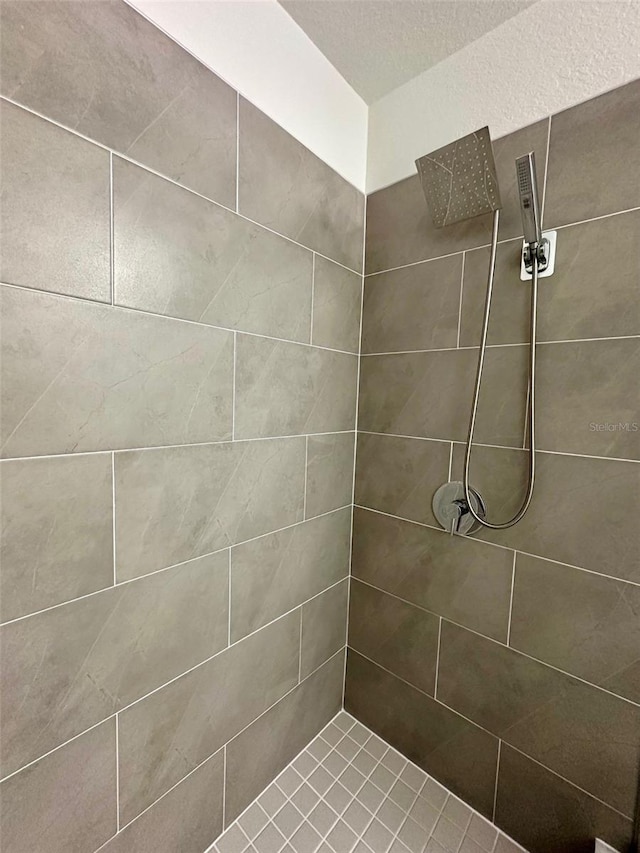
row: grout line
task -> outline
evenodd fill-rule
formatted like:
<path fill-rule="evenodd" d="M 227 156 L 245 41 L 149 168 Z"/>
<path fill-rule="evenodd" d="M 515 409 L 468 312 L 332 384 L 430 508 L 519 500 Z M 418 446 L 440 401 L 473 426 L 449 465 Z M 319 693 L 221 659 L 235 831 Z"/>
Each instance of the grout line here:
<path fill-rule="evenodd" d="M 453 440 L 450 444 L 449 460 L 448 471 L 448 477 L 447 482 L 451 482 L 452 474 L 453 457 L 454 449 L 454 443 Z"/>
<path fill-rule="evenodd" d="M 223 832 L 226 828 L 226 801 L 227 779 L 227 744 L 224 744 L 223 749 L 223 774 L 222 797 L 222 822 Z"/>
<path fill-rule="evenodd" d="M 516 563 L 516 559 L 517 551 L 514 550 L 513 555 L 512 573 L 508 617 L 506 644 L 507 647 L 511 647 L 510 646 L 512 619 L 513 605 L 515 583 Z"/>
<path fill-rule="evenodd" d="M 303 505 L 303 522 L 307 517 L 307 498 L 308 476 L 308 436 L 305 436 L 305 451 L 304 474 L 304 482 Z"/>
<path fill-rule="evenodd" d="M 116 764 L 115 768 L 116 794 L 116 832 L 120 831 L 120 771 L 119 748 L 119 716 L 117 712 L 115 715 L 115 752 Z"/>
<path fill-rule="evenodd" d="M 114 202 L 114 182 L 113 159 L 113 154 L 110 150 L 109 155 L 109 265 L 110 287 L 110 303 L 114 306 L 116 297 L 115 290 L 115 225 Z"/>
<path fill-rule="evenodd" d="M 300 608 L 300 613 L 299 640 L 299 655 L 298 678 L 298 684 L 300 684 L 302 679 L 301 675 L 302 669 L 302 652 L 303 630 L 303 604 Z"/>
<path fill-rule="evenodd" d="M 544 167 L 543 190 L 541 209 L 541 222 L 544 223 L 544 218 L 548 180 L 548 173 L 550 150 L 550 146 L 551 126 L 552 116 L 550 115 L 548 119 L 547 138 L 545 161 Z"/>
<path fill-rule="evenodd" d="M 361 353 L 363 357 L 375 357 L 426 354 L 440 352 L 450 352 L 478 350 L 480 346 L 474 345 L 422 349 L 387 351 Z M 621 335 L 619 336 L 608 336 L 584 338 L 544 340 L 537 340 L 536 345 L 542 346 L 562 344 L 572 344 L 609 341 L 630 340 L 639 340 L 640 335 Z M 529 347 L 529 342 L 522 341 L 494 344 L 487 344 L 486 349 L 500 349 L 522 347 Z"/>
<path fill-rule="evenodd" d="M 236 385 L 237 363 L 237 332 L 233 331 L 233 364 L 232 387 L 232 419 L 231 438 L 232 442 L 235 441 L 236 422 Z"/>
<path fill-rule="evenodd" d="M 440 655 L 441 643 L 442 627 L 443 617 L 439 615 L 437 646 L 435 668 L 434 691 L 433 697 L 437 698 L 438 677 L 439 671 Z"/>
<path fill-rule="evenodd" d="M 462 315 L 463 295 L 464 281 L 465 267 L 466 251 L 462 251 L 461 277 L 460 282 L 459 307 L 458 316 L 456 348 L 460 348 L 461 325 Z"/>
<path fill-rule="evenodd" d="M 235 205 L 235 212 L 239 214 L 239 192 L 240 170 L 240 95 L 238 90 L 236 93 L 236 182 Z"/>
<path fill-rule="evenodd" d="M 310 322 L 310 336 L 309 341 L 312 346 L 313 344 L 313 336 L 314 314 L 315 290 L 315 282 L 316 260 L 316 253 L 313 251 L 312 258 L 312 267 L 311 290 L 311 299 Z"/>
<path fill-rule="evenodd" d="M 113 570 L 113 585 L 116 586 L 117 584 L 116 539 L 116 495 L 115 472 L 115 453 L 111 451 L 111 467 L 112 489 L 112 548 Z"/>
<path fill-rule="evenodd" d="M 231 647 L 231 623 L 232 601 L 232 547 L 229 547 L 228 552 L 228 616 L 227 647 Z"/>
<path fill-rule="evenodd" d="M 499 772 L 501 752 L 502 739 L 498 739 L 497 755 L 496 774 L 494 792 L 492 815 L 492 821 L 495 825 L 498 788 Z"/>

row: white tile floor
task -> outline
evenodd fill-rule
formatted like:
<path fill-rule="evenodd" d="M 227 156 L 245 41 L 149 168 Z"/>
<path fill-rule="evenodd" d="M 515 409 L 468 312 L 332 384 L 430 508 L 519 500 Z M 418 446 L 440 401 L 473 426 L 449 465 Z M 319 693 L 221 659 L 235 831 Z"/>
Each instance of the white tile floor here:
<path fill-rule="evenodd" d="M 243 813 L 210 848 L 210 853 L 329 853 L 485 853 L 520 853 L 524 849 L 501 833 L 490 823 L 349 715 L 342 711 Z"/>

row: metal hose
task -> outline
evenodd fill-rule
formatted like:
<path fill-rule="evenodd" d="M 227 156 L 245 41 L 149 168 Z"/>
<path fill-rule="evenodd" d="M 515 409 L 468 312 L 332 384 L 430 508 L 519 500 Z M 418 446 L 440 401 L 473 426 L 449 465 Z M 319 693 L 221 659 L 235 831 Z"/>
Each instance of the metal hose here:
<path fill-rule="evenodd" d="M 499 210 L 494 210 L 489 270 L 481 342 L 469 429 L 465 455 L 463 481 L 465 497 L 469 511 L 480 525 L 493 529 L 506 529 L 520 521 L 527 511 L 533 495 L 535 476 L 535 377 L 536 355 L 537 300 L 538 282 L 538 258 L 535 249 L 531 252 L 533 266 L 530 317 L 530 338 L 528 398 L 528 422 L 527 431 L 529 442 L 529 471 L 527 491 L 523 504 L 518 511 L 510 520 L 500 523 L 493 523 L 479 516 L 473 506 L 469 486 L 469 471 L 472 446 L 484 363 L 496 261 L 499 217 Z"/>

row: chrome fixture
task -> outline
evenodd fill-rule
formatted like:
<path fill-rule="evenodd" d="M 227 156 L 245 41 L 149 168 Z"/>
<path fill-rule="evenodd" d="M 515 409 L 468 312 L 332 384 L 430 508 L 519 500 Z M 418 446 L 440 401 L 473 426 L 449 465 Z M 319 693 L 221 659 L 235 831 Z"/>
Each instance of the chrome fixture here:
<path fill-rule="evenodd" d="M 450 534 L 471 534 L 482 528 L 470 511 L 468 502 L 465 496 L 464 485 L 461 481 L 450 481 L 440 486 L 435 493 L 432 503 L 432 508 L 436 518 L 443 528 L 449 530 Z M 484 518 L 485 513 L 485 507 L 481 497 L 474 489 L 469 489 L 475 513 Z"/>

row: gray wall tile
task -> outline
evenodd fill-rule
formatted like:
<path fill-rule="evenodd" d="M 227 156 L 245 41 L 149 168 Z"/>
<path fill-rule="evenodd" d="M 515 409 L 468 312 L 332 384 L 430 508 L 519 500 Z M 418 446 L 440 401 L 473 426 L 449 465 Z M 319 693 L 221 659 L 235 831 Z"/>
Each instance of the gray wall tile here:
<path fill-rule="evenodd" d="M 93 2 L 90 7 L 80 3 L 21 1 L 2 3 L 2 93 L 101 143 L 130 156 L 228 206 L 235 205 L 236 137 L 236 92 L 124 2 Z"/>
<path fill-rule="evenodd" d="M 231 437 L 231 422 L 233 342 L 231 333 L 37 293 L 31 293 L 4 287 L 2 291 L 3 379 L 5 394 L 2 429 L 4 456 L 19 456 L 218 440 Z"/>
<path fill-rule="evenodd" d="M 320 666 L 338 651 L 346 645 L 347 625 L 347 606 L 349 582 L 345 580 L 302 606 L 301 645 L 301 664 L 300 674 L 303 679 Z"/>
<path fill-rule="evenodd" d="M 357 453 L 355 499 L 356 504 L 425 523 L 437 524 L 432 509 L 432 497 L 436 489 L 448 479 L 450 443 L 363 433 L 359 435 Z"/>
<path fill-rule="evenodd" d="M 389 595 L 372 588 L 354 579 L 351 587 L 349 622 L 349 646 L 430 695 L 434 694 L 439 624 L 438 617 Z"/>
<path fill-rule="evenodd" d="M 640 81 L 636 80 L 552 117 L 551 126 L 547 190 L 544 219 L 545 227 L 552 227 L 638 206 L 638 195 L 640 188 L 640 153 L 637 142 L 640 135 Z"/>
<path fill-rule="evenodd" d="M 462 268 L 462 254 L 411 266 L 365 278 L 362 352 L 391 352 L 456 347 Z"/>
<path fill-rule="evenodd" d="M 355 508 L 352 565 L 353 576 L 492 638 L 505 641 L 507 634 L 513 559 L 512 551 L 492 547 L 470 538 L 458 536 L 452 538 L 444 531 L 430 529 Z"/>
<path fill-rule="evenodd" d="M 532 853 L 586 853 L 593 848 L 594 838 L 600 838 L 620 850 L 629 849 L 632 833 L 631 821 L 503 743 L 501 750 L 496 806 L 496 823 Z"/>
<path fill-rule="evenodd" d="M 115 295 L 117 304 L 224 327 L 308 342 L 310 333 L 312 270 L 312 253 L 188 191 L 119 158 L 114 158 Z"/>
<path fill-rule="evenodd" d="M 94 850 L 116 832 L 116 775 L 115 720 L 109 720 L 0 784 L 0 795 L 2 799 L 2 835 L 3 847 L 12 853 L 67 853 L 71 850 Z"/>
<path fill-rule="evenodd" d="M 235 434 L 237 438 L 247 438 L 349 430 L 354 428 L 358 361 L 356 356 L 238 334 L 236 362 L 236 403 Z"/>
<path fill-rule="evenodd" d="M 513 647 L 630 699 L 640 704 L 640 662 L 637 657 L 640 646 L 640 587 L 532 557 L 518 554 L 516 564 L 510 643 Z"/>
<path fill-rule="evenodd" d="M 309 436 L 307 446 L 306 516 L 310 517 L 352 503 L 353 497 L 355 442 L 353 433 L 343 433 L 341 434 Z"/>
<path fill-rule="evenodd" d="M 224 764 L 223 752 L 219 751 L 156 803 L 147 811 L 123 830 L 103 848 L 106 853 L 202 853 L 222 831 L 223 814 Z"/>
<path fill-rule="evenodd" d="M 492 815 L 496 773 L 498 740 L 421 692 L 370 662 L 350 649 L 348 655 L 345 708 L 414 762 L 483 814 Z"/>
<path fill-rule="evenodd" d="M 438 698 L 446 704 L 595 796 L 627 815 L 632 816 L 636 796 L 640 750 L 640 708 L 521 655 L 517 652 L 443 621 L 440 649 L 438 680 Z"/>
<path fill-rule="evenodd" d="M 0 612 L 2 621 L 16 618 L 113 584 L 113 546 L 111 457 L 107 454 L 74 457 L 5 461 L 0 464 Z"/>
<path fill-rule="evenodd" d="M 351 510 L 345 509 L 234 547 L 231 558 L 231 640 L 235 641 L 302 603 L 347 575 L 349 571 L 351 528 Z"/>
<path fill-rule="evenodd" d="M 362 277 L 319 255 L 315 256 L 312 342 L 316 345 L 353 352 L 359 352 L 360 342 L 360 326 L 362 295 Z"/>
<path fill-rule="evenodd" d="M 0 236 L 3 253 L 0 258 L 0 278 L 3 282 L 110 302 L 110 272 L 109 153 L 8 102 L 2 101 L 0 107 L 2 134 L 0 145 Z"/>
<path fill-rule="evenodd" d="M 4 774 L 13 771 L 84 730 L 227 646 L 228 618 L 228 556 L 225 552 L 91 596 L 2 627 L 2 761 Z"/>
<path fill-rule="evenodd" d="M 300 612 L 294 612 L 260 631 L 122 712 L 119 717 L 120 799 L 120 821 L 129 821 L 208 757 L 298 683 Z"/>
<path fill-rule="evenodd" d="M 538 453 L 537 458 L 536 491 L 527 514 L 514 528 L 503 531 L 480 532 L 479 536 L 541 557 L 545 557 L 635 582 L 640 581 L 640 570 L 637 559 L 638 539 L 635 519 L 640 509 L 637 463 L 620 461 Z M 526 485 L 527 458 L 525 452 L 481 447 L 474 447 L 471 465 L 471 482 L 481 493 L 487 505 L 489 520 L 505 520 L 520 506 Z M 453 461 L 454 479 L 461 479 L 464 448 L 456 444 Z"/>
<path fill-rule="evenodd" d="M 227 749 L 226 816 L 227 826 L 253 800 L 338 711 L 341 707 L 344 667 L 344 653 L 339 653 L 230 742 Z"/>
<path fill-rule="evenodd" d="M 117 454 L 115 461 L 116 489 L 116 559 L 118 580 L 126 579 L 214 551 L 286 526 L 302 520 L 304 484 L 304 438 L 185 447 Z"/>
<path fill-rule="evenodd" d="M 239 180 L 239 211 L 250 218 L 279 232 L 357 271 L 362 269 L 364 198 L 361 193 L 258 109 L 241 97 L 240 101 Z"/>

